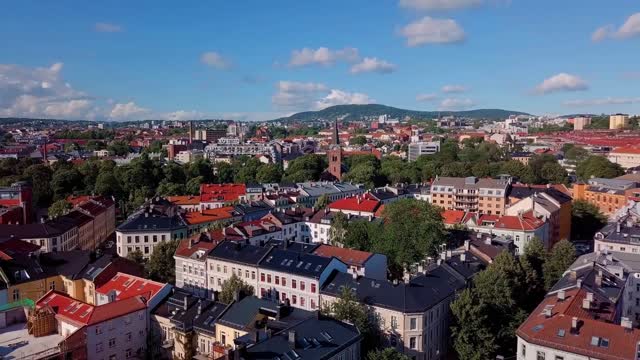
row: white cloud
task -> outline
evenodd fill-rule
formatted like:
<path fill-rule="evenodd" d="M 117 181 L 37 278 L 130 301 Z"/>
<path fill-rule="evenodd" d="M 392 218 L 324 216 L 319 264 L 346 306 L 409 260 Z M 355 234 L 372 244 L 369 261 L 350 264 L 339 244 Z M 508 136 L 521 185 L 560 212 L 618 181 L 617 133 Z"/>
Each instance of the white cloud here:
<path fill-rule="evenodd" d="M 616 39 L 626 39 L 638 36 L 640 36 L 640 12 L 631 15 L 617 30 L 614 25 L 606 25 L 596 29 L 592 35 L 592 40 L 595 42 L 599 42 L 609 38 Z"/>
<path fill-rule="evenodd" d="M 465 86 L 461 85 L 446 85 L 442 87 L 441 91 L 444 93 L 462 93 L 467 91 L 469 89 Z"/>
<path fill-rule="evenodd" d="M 124 28 L 120 25 L 110 23 L 106 23 L 100 22 L 94 25 L 94 30 L 98 32 L 112 33 L 123 32 Z"/>
<path fill-rule="evenodd" d="M 376 58 L 365 57 L 362 61 L 358 63 L 353 65 L 350 70 L 351 74 L 356 74 L 368 72 L 375 72 L 385 74 L 395 71 L 396 67 L 395 65 L 384 60 Z"/>
<path fill-rule="evenodd" d="M 640 97 L 634 98 L 618 98 L 609 97 L 605 98 L 593 99 L 588 99 L 570 100 L 563 103 L 565 106 L 578 107 L 601 106 L 608 105 L 621 105 L 640 104 Z"/>
<path fill-rule="evenodd" d="M 401 7 L 410 9 L 419 10 L 433 11 L 442 10 L 453 10 L 472 7 L 482 5 L 484 1 L 482 0 L 400 0 L 399 4 Z"/>
<path fill-rule="evenodd" d="M 319 110 L 333 105 L 352 104 L 366 104 L 374 102 L 368 95 L 356 92 L 352 92 L 336 89 L 329 89 L 326 85 L 319 83 L 307 82 L 281 81 L 276 84 L 276 92 L 272 97 L 272 102 L 278 109 L 292 111 Z"/>
<path fill-rule="evenodd" d="M 348 92 L 341 90 L 336 89 L 332 89 L 328 95 L 321 99 L 315 102 L 315 109 L 319 110 L 328 107 L 337 105 L 356 104 L 368 104 L 376 102 L 367 95 L 362 93 L 352 92 Z"/>
<path fill-rule="evenodd" d="M 293 67 L 297 67 L 311 65 L 319 65 L 328 66 L 333 64 L 338 61 L 354 62 L 359 59 L 359 53 L 357 48 L 352 48 L 348 47 L 340 50 L 334 50 L 324 47 L 320 47 L 317 49 L 305 48 L 298 50 L 293 50 L 291 56 L 289 63 L 289 66 Z"/>
<path fill-rule="evenodd" d="M 205 65 L 219 69 L 226 69 L 231 66 L 231 62 L 227 59 L 218 53 L 213 51 L 209 51 L 202 54 L 199 60 Z"/>
<path fill-rule="evenodd" d="M 432 102 L 438 99 L 438 98 L 437 94 L 418 94 L 416 97 L 416 101 L 421 102 Z"/>
<path fill-rule="evenodd" d="M 149 116 L 151 112 L 150 110 L 139 106 L 133 102 L 128 102 L 126 103 L 116 103 L 113 107 L 109 114 L 109 118 L 116 120 L 141 120 L 141 116 Z"/>
<path fill-rule="evenodd" d="M 538 94 L 546 94 L 554 92 L 569 91 L 581 91 L 586 90 L 590 87 L 587 82 L 581 78 L 575 75 L 564 73 L 560 73 L 546 79 L 540 84 L 536 87 L 534 92 Z"/>
<path fill-rule="evenodd" d="M 455 98 L 446 98 L 441 101 L 438 110 L 449 111 L 465 110 L 474 106 L 476 104 L 472 100 L 467 98 L 463 99 Z"/>
<path fill-rule="evenodd" d="M 406 38 L 407 45 L 412 47 L 427 44 L 435 44 L 458 43 L 465 40 L 465 33 L 462 27 L 453 19 L 437 19 L 427 16 L 423 18 L 407 25 L 401 29 L 400 34 Z"/>

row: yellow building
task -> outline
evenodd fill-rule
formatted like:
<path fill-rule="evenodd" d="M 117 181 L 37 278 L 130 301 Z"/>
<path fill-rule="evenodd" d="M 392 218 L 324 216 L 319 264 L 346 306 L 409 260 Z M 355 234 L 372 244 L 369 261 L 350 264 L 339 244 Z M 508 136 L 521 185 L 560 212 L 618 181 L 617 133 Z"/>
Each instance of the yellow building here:
<path fill-rule="evenodd" d="M 629 116 L 625 114 L 613 114 L 615 115 L 610 115 L 610 118 L 609 129 L 621 129 L 627 127 L 629 124 Z"/>

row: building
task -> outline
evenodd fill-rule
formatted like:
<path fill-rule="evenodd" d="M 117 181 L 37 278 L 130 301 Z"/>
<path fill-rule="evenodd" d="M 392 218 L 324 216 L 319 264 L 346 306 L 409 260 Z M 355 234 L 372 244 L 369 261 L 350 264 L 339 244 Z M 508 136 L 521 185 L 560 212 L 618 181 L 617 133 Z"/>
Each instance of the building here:
<path fill-rule="evenodd" d="M 569 271 L 556 283 L 543 300 L 516 332 L 518 340 L 517 349 L 517 359 L 522 360 L 557 359 L 601 359 L 605 360 L 624 359 L 637 359 L 640 346 L 640 330 L 634 328 L 630 319 L 623 313 L 621 303 L 624 296 L 624 282 L 598 264 L 592 263 L 578 269 Z"/>
<path fill-rule="evenodd" d="M 240 358 L 248 360 L 256 359 L 264 359 L 264 354 L 267 353 L 281 359 L 292 358 L 299 359 L 356 360 L 362 358 L 360 350 L 361 335 L 355 326 L 324 317 L 311 317 L 293 326 L 276 333 L 272 336 L 250 347 L 238 350 Z"/>
<path fill-rule="evenodd" d="M 583 130 L 588 126 L 591 124 L 591 118 L 587 117 L 579 116 L 581 117 L 577 117 L 573 118 L 573 123 L 574 131 L 579 131 Z"/>
<path fill-rule="evenodd" d="M 338 272 L 334 272 L 321 291 L 322 306 L 327 307 L 339 298 L 343 288 L 351 289 L 359 301 L 367 305 L 377 319 L 385 347 L 392 347 L 409 356 L 418 359 L 442 359 L 446 356 L 449 339 L 449 305 L 454 300 L 456 292 L 463 289 L 466 283 L 465 277 L 446 265 L 435 267 L 413 277 L 407 275 L 405 282 L 395 283 L 385 280 L 379 280 Z"/>
<path fill-rule="evenodd" d="M 573 198 L 577 200 L 585 200 L 593 204 L 598 207 L 600 211 L 606 215 L 611 215 L 620 209 L 626 206 L 629 198 L 635 198 L 640 192 L 635 181 L 619 179 L 613 179 L 591 178 L 586 184 L 582 183 L 574 184 L 573 189 Z"/>
<path fill-rule="evenodd" d="M 431 193 L 432 203 L 446 210 L 460 210 L 470 212 L 477 212 L 490 215 L 500 215 L 504 213 L 507 196 L 511 183 L 511 178 L 501 179 L 497 179 L 469 177 L 465 178 L 443 177 L 436 177 L 431 186 Z"/>
<path fill-rule="evenodd" d="M 175 262 L 175 272 L 176 286 L 202 298 L 208 298 L 207 287 L 207 268 L 206 263 L 208 255 L 216 246 L 218 242 L 210 240 L 205 236 L 195 235 L 197 236 L 188 239 L 182 240 L 176 251 L 174 256 Z"/>
<path fill-rule="evenodd" d="M 363 186 L 344 182 L 305 182 L 305 183 L 297 183 L 299 194 L 294 200 L 299 204 L 305 207 L 313 207 L 320 196 L 324 196 L 331 202 L 356 195 L 362 194 L 366 191 Z"/>
<path fill-rule="evenodd" d="M 357 195 L 337 200 L 328 204 L 328 209 L 333 212 L 340 212 L 347 215 L 367 217 L 374 217 L 377 211 L 383 203 L 367 192 L 361 195 Z"/>
<path fill-rule="evenodd" d="M 255 291 L 255 295 L 259 295 L 258 288 L 258 265 L 263 258 L 267 255 L 270 249 L 234 241 L 223 241 L 214 248 L 209 254 L 206 261 L 207 277 L 207 288 L 210 294 L 216 291 L 220 291 L 224 282 L 228 280 L 233 274 L 241 278 L 244 282 L 253 287 Z"/>
<path fill-rule="evenodd" d="M 86 241 L 80 241 L 80 249 L 85 249 L 94 250 L 110 237 L 115 232 L 115 203 L 112 199 L 105 197 L 90 197 L 85 201 L 83 201 L 75 205 L 74 209 L 85 214 L 93 218 L 92 224 L 93 230 L 93 237 Z"/>
<path fill-rule="evenodd" d="M 27 224 L 31 223 L 32 215 L 32 190 L 30 185 L 25 182 L 17 182 L 6 188 L 0 188 L 0 224 Z"/>
<path fill-rule="evenodd" d="M 336 258 L 330 258 L 307 253 L 303 253 L 282 249 L 273 249 L 258 263 L 258 293 L 261 298 L 268 298 L 290 303 L 294 307 L 312 311 L 319 310 L 320 302 L 320 289 L 334 270 L 346 273 L 348 266 Z"/>
<path fill-rule="evenodd" d="M 529 152 L 515 152 L 510 154 L 511 159 L 519 162 L 525 165 L 528 165 L 530 160 L 533 156 L 533 153 Z"/>
<path fill-rule="evenodd" d="M 331 244 L 330 231 L 332 223 L 339 212 L 335 211 L 330 211 L 328 209 L 318 211 L 305 222 L 308 229 L 309 238 L 311 243 L 318 244 Z M 348 221 L 380 221 L 376 218 L 372 218 L 368 216 L 364 216 L 364 217 L 347 214 L 346 216 Z"/>
<path fill-rule="evenodd" d="M 78 229 L 75 220 L 67 218 L 61 217 L 56 220 L 44 223 L 35 223 L 20 225 L 0 225 L 0 240 L 7 239 L 18 239 L 40 246 L 42 252 L 48 252 L 69 251 L 77 248 L 79 244 L 78 239 Z"/>
<path fill-rule="evenodd" d="M 625 169 L 629 169 L 634 168 L 640 166 L 640 148 L 633 146 L 624 146 L 622 147 L 618 147 L 612 150 L 607 156 L 608 160 L 614 163 L 618 164 Z"/>
<path fill-rule="evenodd" d="M 218 208 L 231 205 L 235 202 L 239 202 L 241 198 L 247 194 L 246 185 L 244 184 L 201 184 L 200 189 L 200 210 Z"/>
<path fill-rule="evenodd" d="M 594 235 L 594 251 L 603 252 L 617 252 L 633 254 L 640 254 L 640 227 L 635 219 L 626 216 L 611 222 L 610 222 Z"/>
<path fill-rule="evenodd" d="M 142 296 L 150 310 L 158 305 L 172 290 L 172 285 L 157 282 L 125 273 L 117 272 L 112 278 L 105 281 L 99 286 L 96 287 L 95 296 L 95 305 L 102 305 L 122 301 L 133 297 Z"/>
<path fill-rule="evenodd" d="M 214 143 L 218 141 L 218 140 L 227 136 L 227 130 L 223 128 L 215 128 L 211 129 L 198 129 L 194 130 L 194 140 L 200 140 Z"/>
<path fill-rule="evenodd" d="M 435 142 L 422 142 L 410 143 L 408 146 L 408 162 L 416 161 L 420 156 L 425 155 L 432 155 L 438 153 L 440 150 L 440 142 L 439 141 Z"/>
<path fill-rule="evenodd" d="M 312 254 L 329 258 L 334 257 L 346 264 L 348 268 L 347 272 L 356 276 L 362 276 L 373 279 L 382 280 L 387 279 L 387 259 L 386 255 L 362 251 L 323 244 L 316 247 L 312 252 Z"/>
<path fill-rule="evenodd" d="M 609 124 L 609 129 L 621 129 L 627 127 L 629 124 L 629 116 L 625 114 L 619 114 L 610 115 Z"/>

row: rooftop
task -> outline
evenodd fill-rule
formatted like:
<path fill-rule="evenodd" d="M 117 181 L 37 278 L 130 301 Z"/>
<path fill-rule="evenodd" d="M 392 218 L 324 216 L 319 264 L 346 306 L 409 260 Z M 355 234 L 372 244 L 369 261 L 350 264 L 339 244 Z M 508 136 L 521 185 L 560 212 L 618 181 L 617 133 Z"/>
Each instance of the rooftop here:
<path fill-rule="evenodd" d="M 118 272 L 108 281 L 96 288 L 96 292 L 100 294 L 107 295 L 112 291 L 116 291 L 116 301 L 125 299 L 141 295 L 148 299 L 149 299 L 156 295 L 161 289 L 167 285 L 131 275 Z"/>
<path fill-rule="evenodd" d="M 58 345 L 64 340 L 63 336 L 56 333 L 50 335 L 39 337 L 32 336 L 28 332 L 26 323 L 7 326 L 0 333 L 0 358 L 7 359 L 44 358 L 60 353 Z"/>
<path fill-rule="evenodd" d="M 210 258 L 242 264 L 246 264 L 255 266 L 268 254 L 271 249 L 233 241 L 223 241 L 212 250 L 208 256 Z"/>
<path fill-rule="evenodd" d="M 343 248 L 335 246 L 327 245 L 324 244 L 317 247 L 312 253 L 319 256 L 330 258 L 335 257 L 343 262 L 348 265 L 359 266 L 364 266 L 367 260 L 375 254 L 369 252 L 356 250 L 347 248 Z"/>
<path fill-rule="evenodd" d="M 260 263 L 261 268 L 309 277 L 315 278 L 319 278 L 323 271 L 328 266 L 332 259 L 326 257 L 310 254 L 280 249 L 273 249 Z"/>

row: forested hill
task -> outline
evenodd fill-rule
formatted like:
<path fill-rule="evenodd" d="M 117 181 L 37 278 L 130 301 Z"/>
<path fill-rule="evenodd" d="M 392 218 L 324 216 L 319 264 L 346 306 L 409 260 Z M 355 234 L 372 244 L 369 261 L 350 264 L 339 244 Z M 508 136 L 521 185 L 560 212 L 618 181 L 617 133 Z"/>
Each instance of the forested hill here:
<path fill-rule="evenodd" d="M 344 117 L 347 120 L 355 120 L 370 116 L 388 115 L 392 118 L 398 118 L 402 119 L 406 116 L 419 119 L 432 119 L 441 116 L 447 116 L 451 115 L 477 119 L 503 119 L 511 115 L 528 115 L 527 113 L 500 109 L 480 109 L 464 111 L 419 111 L 403 109 L 377 104 L 369 104 L 365 105 L 338 105 L 330 107 L 317 111 L 310 111 L 297 113 L 287 117 L 277 119 L 273 120 L 286 122 L 293 121 L 310 121 L 322 119 L 327 120 Z"/>

